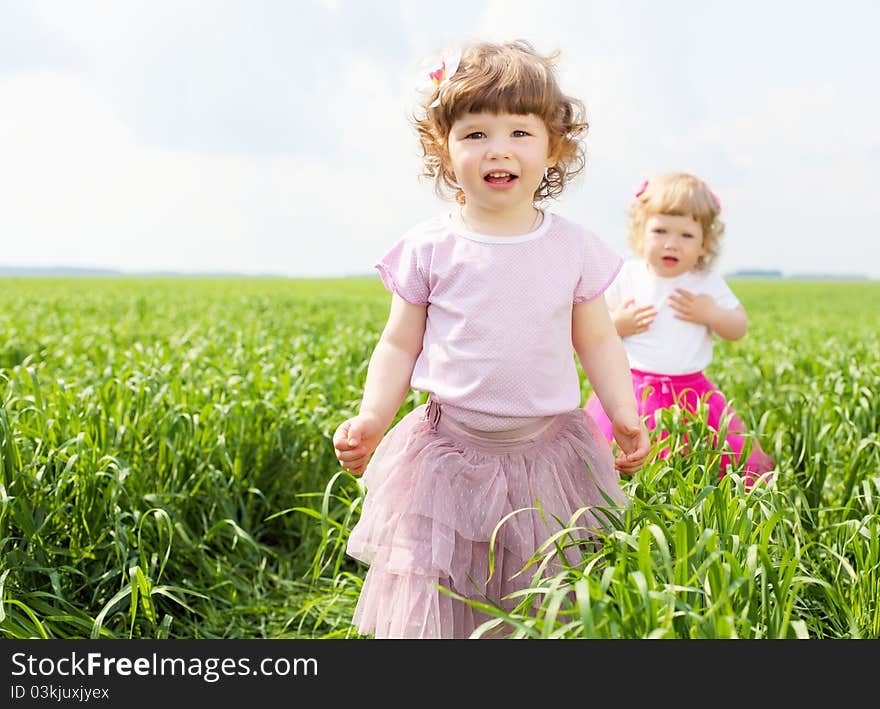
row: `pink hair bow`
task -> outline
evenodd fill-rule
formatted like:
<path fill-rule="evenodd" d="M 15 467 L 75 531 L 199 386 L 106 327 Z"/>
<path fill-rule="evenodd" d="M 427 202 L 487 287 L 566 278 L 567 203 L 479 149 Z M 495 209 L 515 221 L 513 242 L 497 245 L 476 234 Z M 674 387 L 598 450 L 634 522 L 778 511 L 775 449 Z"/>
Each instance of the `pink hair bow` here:
<path fill-rule="evenodd" d="M 710 195 L 713 201 L 717 211 L 720 212 L 721 210 L 721 204 L 720 200 L 716 194 L 714 192 L 710 191 Z"/>
<path fill-rule="evenodd" d="M 637 198 L 641 196 L 645 191 L 649 183 L 649 180 L 644 180 L 635 192 L 635 197 Z"/>

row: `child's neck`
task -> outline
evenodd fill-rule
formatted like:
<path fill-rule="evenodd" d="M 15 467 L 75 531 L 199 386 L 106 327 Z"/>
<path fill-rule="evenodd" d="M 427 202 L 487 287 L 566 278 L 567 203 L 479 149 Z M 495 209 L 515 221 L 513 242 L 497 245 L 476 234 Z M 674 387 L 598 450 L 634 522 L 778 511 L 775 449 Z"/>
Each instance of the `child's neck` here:
<path fill-rule="evenodd" d="M 532 205 L 527 205 L 523 208 L 512 209 L 501 212 L 480 209 L 466 204 L 458 212 L 457 216 L 462 225 L 467 231 L 487 236 L 514 236 L 528 233 L 534 230 L 543 222 L 543 212 Z"/>

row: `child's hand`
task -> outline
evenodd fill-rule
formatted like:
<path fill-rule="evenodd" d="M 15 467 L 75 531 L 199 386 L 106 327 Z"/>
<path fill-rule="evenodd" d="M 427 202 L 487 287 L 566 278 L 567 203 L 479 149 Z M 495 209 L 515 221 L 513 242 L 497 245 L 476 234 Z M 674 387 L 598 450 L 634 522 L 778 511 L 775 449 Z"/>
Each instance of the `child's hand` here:
<path fill-rule="evenodd" d="M 610 313 L 619 337 L 625 337 L 646 331 L 656 317 L 657 311 L 652 304 L 636 307 L 634 299 L 629 299 Z"/>
<path fill-rule="evenodd" d="M 619 473 L 629 476 L 633 475 L 640 470 L 650 450 L 650 442 L 647 428 L 637 415 L 627 414 L 627 416 L 616 419 L 612 422 L 612 431 L 619 448 L 615 460 L 615 467 Z"/>
<path fill-rule="evenodd" d="M 678 289 L 669 296 L 670 307 L 676 311 L 675 318 L 708 326 L 717 314 L 717 307 L 713 298 L 706 294 L 696 295 L 684 289 Z"/>
<path fill-rule="evenodd" d="M 343 422 L 336 430 L 333 436 L 334 451 L 341 467 L 356 475 L 363 473 L 371 455 L 381 441 L 384 431 L 377 417 L 368 412 L 364 412 Z"/>

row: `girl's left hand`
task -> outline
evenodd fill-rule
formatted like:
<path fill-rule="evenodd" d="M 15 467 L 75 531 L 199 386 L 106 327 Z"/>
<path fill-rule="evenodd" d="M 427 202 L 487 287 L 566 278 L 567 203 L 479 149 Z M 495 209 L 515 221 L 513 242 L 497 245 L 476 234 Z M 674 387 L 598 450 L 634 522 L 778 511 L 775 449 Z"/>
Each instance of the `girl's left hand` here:
<path fill-rule="evenodd" d="M 708 326 L 715 316 L 717 307 L 713 298 L 705 293 L 697 295 L 684 289 L 676 289 L 669 297 L 669 303 L 671 308 L 676 311 L 675 318 Z"/>
<path fill-rule="evenodd" d="M 619 448 L 615 460 L 615 467 L 619 473 L 629 476 L 633 475 L 640 470 L 650 450 L 650 441 L 647 428 L 637 415 L 623 419 L 619 419 L 612 422 L 612 431 Z"/>

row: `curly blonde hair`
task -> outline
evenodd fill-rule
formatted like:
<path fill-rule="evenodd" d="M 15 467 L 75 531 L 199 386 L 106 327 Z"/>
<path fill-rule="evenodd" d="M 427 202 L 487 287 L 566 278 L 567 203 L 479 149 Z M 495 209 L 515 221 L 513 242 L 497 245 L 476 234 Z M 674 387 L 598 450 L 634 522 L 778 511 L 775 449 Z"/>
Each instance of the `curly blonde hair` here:
<path fill-rule="evenodd" d="M 442 198 L 452 195 L 458 203 L 464 204 L 464 195 L 452 172 L 448 150 L 448 139 L 453 123 L 465 113 L 508 113 L 520 115 L 533 114 L 543 119 L 549 133 L 550 153 L 558 161 L 546 173 L 534 195 L 535 202 L 558 196 L 570 180 L 580 173 L 585 164 L 585 151 L 580 141 L 588 127 L 583 102 L 563 94 L 558 84 L 555 67 L 559 51 L 543 57 L 525 39 L 501 44 L 481 42 L 463 48 L 457 71 L 441 86 L 434 89 L 421 108 L 424 114 L 412 118 L 420 140 L 424 162 L 422 176 L 434 179 L 435 193 Z M 439 97 L 439 105 L 431 106 Z"/>
<path fill-rule="evenodd" d="M 719 217 L 721 209 L 718 199 L 703 180 L 691 174 L 680 172 L 669 172 L 650 178 L 627 210 L 630 221 L 629 244 L 634 252 L 641 254 L 644 243 L 646 221 L 657 214 L 689 217 L 701 225 L 706 253 L 700 256 L 695 268 L 708 269 L 714 264 L 720 252 L 720 241 L 726 227 Z"/>

